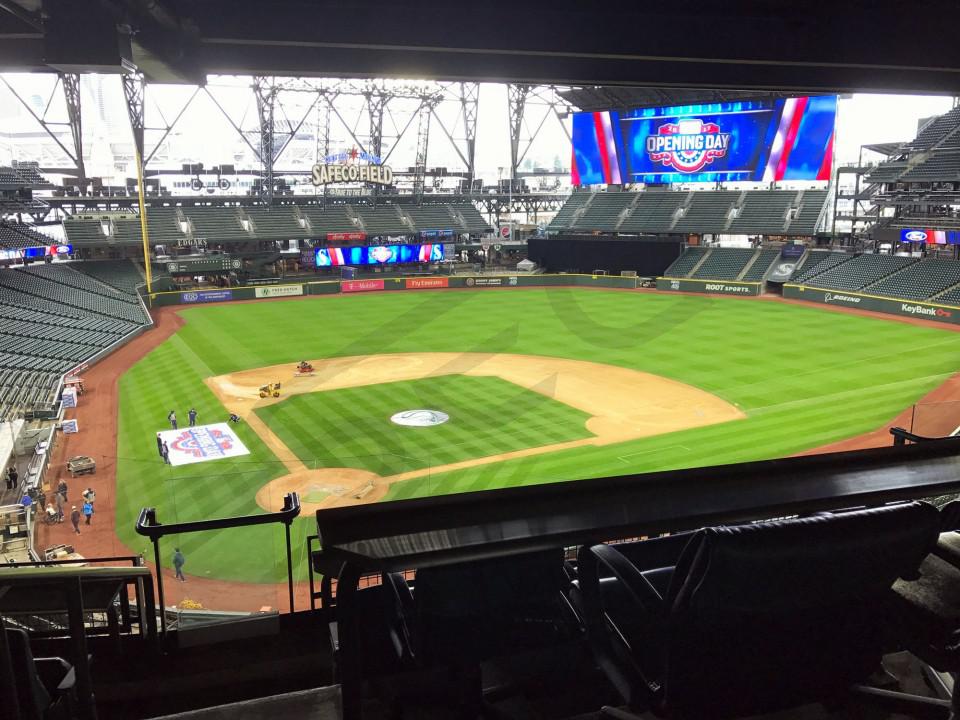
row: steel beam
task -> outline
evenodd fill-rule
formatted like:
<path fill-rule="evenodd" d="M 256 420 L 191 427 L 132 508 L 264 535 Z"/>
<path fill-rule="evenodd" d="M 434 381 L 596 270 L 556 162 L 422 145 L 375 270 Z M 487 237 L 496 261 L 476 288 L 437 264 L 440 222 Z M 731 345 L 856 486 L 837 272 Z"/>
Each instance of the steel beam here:
<path fill-rule="evenodd" d="M 430 100 L 424 99 L 421 103 L 418 113 L 418 131 L 416 151 L 415 171 L 413 192 L 418 202 L 422 202 L 424 190 L 429 139 L 430 121 L 433 109 L 433 105 Z"/>
<path fill-rule="evenodd" d="M 83 157 L 83 143 L 81 105 L 81 97 L 79 85 L 79 75 L 74 73 L 60 73 L 59 77 L 62 85 L 68 114 L 68 119 L 75 152 L 75 160 L 77 165 L 79 185 L 82 189 L 86 186 L 86 175 Z"/>
<path fill-rule="evenodd" d="M 508 105 L 511 161 L 510 176 L 511 187 L 517 171 L 521 157 L 520 152 L 520 145 L 526 101 L 530 91 L 530 86 L 510 83 L 508 87 Z"/>
<path fill-rule="evenodd" d="M 475 176 L 475 152 L 479 89 L 479 83 L 473 82 L 460 82 L 460 96 L 461 110 L 464 120 L 468 182 L 468 191 L 472 191 L 473 183 Z"/>
<path fill-rule="evenodd" d="M 259 118 L 260 138 L 260 157 L 262 168 L 262 173 L 260 189 L 260 197 L 268 205 L 272 204 L 274 193 L 274 119 L 277 89 L 272 79 L 259 76 L 254 78 L 254 87 Z"/>
<path fill-rule="evenodd" d="M 144 157 L 145 106 L 145 83 L 144 76 L 140 73 L 128 73 L 121 76 L 122 84 L 127 112 L 137 152 L 140 158 Z"/>

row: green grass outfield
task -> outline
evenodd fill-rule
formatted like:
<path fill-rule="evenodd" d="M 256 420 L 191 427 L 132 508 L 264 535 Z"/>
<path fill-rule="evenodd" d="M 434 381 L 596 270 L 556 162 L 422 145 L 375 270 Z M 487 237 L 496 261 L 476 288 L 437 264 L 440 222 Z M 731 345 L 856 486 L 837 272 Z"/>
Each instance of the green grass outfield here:
<path fill-rule="evenodd" d="M 307 467 L 346 467 L 363 469 L 385 476 L 481 457 L 592 436 L 585 426 L 589 414 L 496 377 L 449 375 L 431 379 L 388 383 L 297 395 L 255 411 Z M 439 409 L 451 416 L 448 422 L 435 427 L 421 428 L 398 426 L 389 420 L 399 409 Z"/>
<path fill-rule="evenodd" d="M 748 419 L 607 446 L 582 448 L 491 464 L 393 485 L 390 499 L 784 456 L 875 429 L 942 382 L 960 366 L 960 333 L 782 303 L 740 299 L 556 288 L 550 289 L 446 291 L 329 297 L 183 309 L 184 327 L 121 377 L 116 532 L 129 547 L 142 551 L 148 544 L 132 530 L 140 507 L 155 506 L 162 523 L 261 512 L 253 499 L 257 488 L 286 471 L 247 425 L 237 427 L 251 454 L 242 458 L 171 468 L 162 464 L 156 454 L 155 432 L 166 428 L 165 415 L 173 407 L 183 419 L 189 406 L 197 407 L 200 423 L 222 421 L 227 413 L 204 384 L 203 377 L 310 358 L 427 351 L 503 352 L 555 356 L 624 366 L 669 377 L 705 389 L 742 408 Z M 188 573 L 248 581 L 272 581 L 284 578 L 282 530 L 270 528 L 245 528 L 183 538 Z M 304 437 L 294 451 L 328 460 L 331 453 L 319 450 L 325 439 Z M 310 517 L 296 523 L 294 545 L 302 557 L 303 537 L 316 531 Z M 353 431 L 359 440 L 371 426 L 359 421 Z M 278 414 L 295 407 L 292 398 L 276 406 Z M 386 392 L 376 412 L 390 410 Z M 409 409 L 407 397 L 395 409 Z"/>

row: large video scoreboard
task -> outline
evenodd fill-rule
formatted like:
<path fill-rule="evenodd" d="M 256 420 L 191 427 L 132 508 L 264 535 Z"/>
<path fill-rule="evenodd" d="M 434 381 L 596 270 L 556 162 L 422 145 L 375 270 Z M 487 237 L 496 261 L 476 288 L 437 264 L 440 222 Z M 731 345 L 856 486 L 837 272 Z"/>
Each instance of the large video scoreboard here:
<path fill-rule="evenodd" d="M 626 110 L 574 113 L 572 134 L 573 146 L 572 182 L 577 185 L 605 184 L 733 181 L 830 180 L 837 104 L 837 96 L 815 96 Z"/>

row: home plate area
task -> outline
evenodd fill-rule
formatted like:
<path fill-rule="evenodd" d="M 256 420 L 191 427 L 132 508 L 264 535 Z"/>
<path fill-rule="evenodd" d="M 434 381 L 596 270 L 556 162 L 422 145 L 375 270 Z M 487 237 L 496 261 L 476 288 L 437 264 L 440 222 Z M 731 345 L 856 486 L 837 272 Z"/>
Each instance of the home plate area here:
<path fill-rule="evenodd" d="M 246 455 L 250 452 L 227 423 L 216 423 L 160 432 L 160 436 L 169 446 L 169 461 L 172 466 L 178 466 Z"/>

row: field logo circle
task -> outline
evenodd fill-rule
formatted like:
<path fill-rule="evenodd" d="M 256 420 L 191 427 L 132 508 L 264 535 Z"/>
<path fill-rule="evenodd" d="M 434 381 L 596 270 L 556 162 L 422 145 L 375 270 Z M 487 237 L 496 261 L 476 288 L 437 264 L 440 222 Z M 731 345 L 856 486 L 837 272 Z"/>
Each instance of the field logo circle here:
<path fill-rule="evenodd" d="M 393 423 L 400 425 L 414 427 L 432 427 L 446 423 L 449 419 L 449 415 L 440 411 L 425 409 L 416 409 L 403 411 L 396 413 L 390 418 Z"/>

